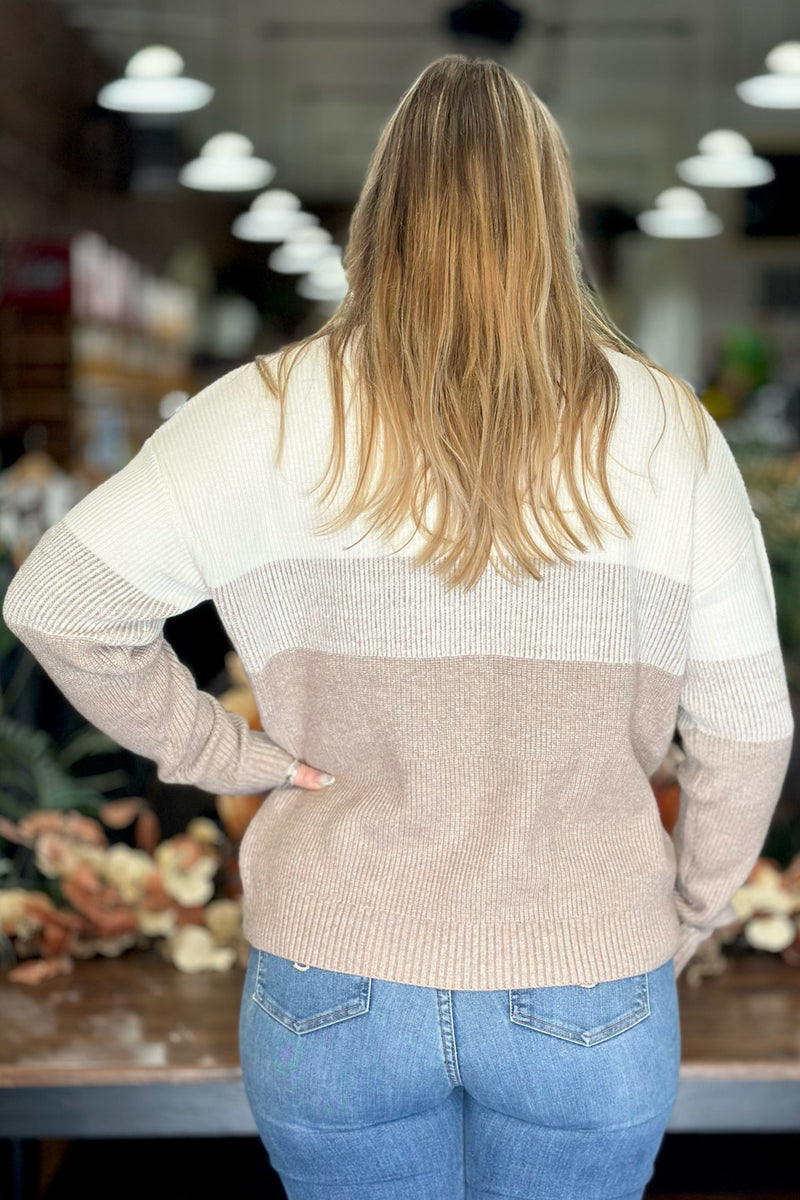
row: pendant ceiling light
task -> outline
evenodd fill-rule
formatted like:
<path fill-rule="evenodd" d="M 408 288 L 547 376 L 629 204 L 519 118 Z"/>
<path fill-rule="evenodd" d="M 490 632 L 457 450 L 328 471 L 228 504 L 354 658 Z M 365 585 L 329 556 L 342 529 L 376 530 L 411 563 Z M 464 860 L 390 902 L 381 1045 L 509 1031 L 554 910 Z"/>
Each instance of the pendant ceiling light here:
<path fill-rule="evenodd" d="M 766 159 L 756 156 L 749 141 L 735 130 L 719 129 L 708 133 L 697 143 L 700 154 L 682 160 L 676 164 L 676 172 L 686 182 L 695 186 L 718 187 L 748 187 L 761 185 L 769 182 L 775 178 L 774 168 Z"/>
<path fill-rule="evenodd" d="M 207 105 L 214 95 L 214 89 L 209 84 L 183 76 L 184 61 L 176 51 L 164 45 L 152 45 L 139 50 L 127 63 L 124 76 L 104 86 L 98 93 L 97 103 L 107 109 L 133 113 L 166 114 L 194 111 Z"/>
<path fill-rule="evenodd" d="M 179 182 L 186 187 L 201 190 L 226 192 L 249 191 L 265 186 L 275 175 L 275 167 L 265 160 L 255 156 L 252 142 L 242 134 L 230 132 L 214 135 L 202 147 L 199 157 L 185 164 L 179 174 Z"/>
<path fill-rule="evenodd" d="M 713 236 L 721 232 L 723 226 L 720 218 L 707 210 L 704 200 L 695 190 L 683 187 L 671 187 L 656 196 L 655 208 L 638 214 L 636 218 L 637 224 L 642 231 L 650 236 L 664 238 L 700 238 Z"/>
<path fill-rule="evenodd" d="M 319 218 L 302 210 L 300 199 L 291 192 L 281 189 L 269 189 L 255 198 L 247 211 L 239 215 L 232 224 L 231 231 L 234 236 L 240 239 L 253 242 L 281 242 L 290 234 L 304 227 L 317 225 Z"/>
<path fill-rule="evenodd" d="M 298 282 L 296 290 L 303 298 L 318 301 L 335 301 L 343 299 L 348 290 L 347 277 L 342 265 L 340 250 L 337 254 L 329 255 Z"/>
<path fill-rule="evenodd" d="M 779 44 L 770 51 L 765 60 L 769 73 L 756 76 L 736 84 L 736 92 L 742 100 L 753 106 L 769 108 L 800 108 L 800 41 L 788 41 Z"/>
<path fill-rule="evenodd" d="M 274 272 L 289 274 L 301 274 L 311 270 L 321 263 L 324 259 L 340 252 L 338 247 L 334 246 L 331 233 L 320 226 L 308 225 L 289 233 L 282 243 L 269 255 L 268 264 Z"/>

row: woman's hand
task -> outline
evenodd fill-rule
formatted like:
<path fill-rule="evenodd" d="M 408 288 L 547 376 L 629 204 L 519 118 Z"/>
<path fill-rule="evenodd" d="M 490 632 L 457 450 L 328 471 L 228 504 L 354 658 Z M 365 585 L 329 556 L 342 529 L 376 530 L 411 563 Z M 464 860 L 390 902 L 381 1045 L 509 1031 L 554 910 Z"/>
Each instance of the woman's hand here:
<path fill-rule="evenodd" d="M 318 790 L 334 782 L 334 778 L 331 774 L 312 767 L 296 758 L 287 770 L 286 779 L 291 785 L 310 790 Z"/>

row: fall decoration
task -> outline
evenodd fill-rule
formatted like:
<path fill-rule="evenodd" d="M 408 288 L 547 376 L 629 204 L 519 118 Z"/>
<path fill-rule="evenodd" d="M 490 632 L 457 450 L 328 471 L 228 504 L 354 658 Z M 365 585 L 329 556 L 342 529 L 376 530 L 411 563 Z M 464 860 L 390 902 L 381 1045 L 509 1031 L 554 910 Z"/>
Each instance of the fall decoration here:
<path fill-rule="evenodd" d="M 45 878 L 55 880 L 66 904 L 60 907 L 44 891 L 18 887 L 0 889 L 0 928 L 16 963 L 8 972 L 8 979 L 31 985 L 72 969 L 75 959 L 96 955 L 117 956 L 132 946 L 146 947 L 154 940 L 160 953 L 182 971 L 226 970 L 238 963 L 245 966 L 249 947 L 242 934 L 240 892 L 215 897 L 220 866 L 233 854 L 230 840 L 214 821 L 200 816 L 190 821 L 185 832 L 158 843 L 151 849 L 119 842 L 110 844 L 102 821 L 71 810 L 32 811 L 15 823 L 4 818 L 2 834 L 8 841 L 31 848 L 38 870 Z M 102 811 L 115 828 L 125 819 L 138 825 L 147 805 L 138 797 L 104 805 Z M 143 840 L 148 842 L 155 826 L 147 820 Z"/>
<path fill-rule="evenodd" d="M 686 984 L 691 987 L 697 987 L 705 976 L 719 974 L 727 968 L 723 947 L 730 947 L 733 953 L 750 949 L 777 953 L 788 966 L 800 967 L 800 854 L 796 854 L 785 869 L 770 856 L 759 856 L 747 879 L 734 895 L 731 902 L 737 916 L 736 920 L 714 930 L 708 939 L 700 944 L 685 969 Z"/>

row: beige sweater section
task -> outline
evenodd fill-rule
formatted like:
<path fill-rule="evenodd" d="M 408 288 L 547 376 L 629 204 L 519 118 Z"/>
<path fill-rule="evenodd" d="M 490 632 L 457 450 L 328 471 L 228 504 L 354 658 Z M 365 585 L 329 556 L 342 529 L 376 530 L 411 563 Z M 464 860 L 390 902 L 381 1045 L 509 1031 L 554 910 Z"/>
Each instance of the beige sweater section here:
<path fill-rule="evenodd" d="M 314 533 L 321 514 L 311 490 L 327 464 L 332 421 L 324 343 L 319 342 L 291 373 L 284 460 L 274 466 L 279 411 L 251 361 L 201 391 L 149 437 L 135 457 L 46 532 L 10 583 L 2 616 L 79 712 L 126 747 L 155 761 L 159 778 L 219 793 L 267 793 L 241 846 L 245 935 L 254 947 L 321 968 L 421 986 L 481 990 L 587 984 L 645 972 L 674 956 L 676 975 L 711 929 L 735 916 L 729 903 L 761 851 L 786 773 L 794 728 L 776 621 L 774 592 L 761 531 L 727 441 L 709 414 L 710 462 L 707 472 L 686 439 L 687 403 L 662 384 L 666 414 L 651 376 L 627 354 L 608 351 L 622 388 L 609 461 L 610 488 L 635 531 L 626 539 L 610 519 L 605 542 L 516 585 L 489 568 L 471 593 L 446 591 L 431 569 L 414 566 L 407 530 L 389 547 L 360 524 L 330 536 Z M 211 599 L 250 680 L 264 732 L 257 732 L 200 689 L 162 634 L 165 619 Z M 680 815 L 672 836 L 664 830 L 650 782 L 678 728 L 683 744 Z M 294 756 L 336 776 L 329 788 L 308 792 L 283 781 Z"/>

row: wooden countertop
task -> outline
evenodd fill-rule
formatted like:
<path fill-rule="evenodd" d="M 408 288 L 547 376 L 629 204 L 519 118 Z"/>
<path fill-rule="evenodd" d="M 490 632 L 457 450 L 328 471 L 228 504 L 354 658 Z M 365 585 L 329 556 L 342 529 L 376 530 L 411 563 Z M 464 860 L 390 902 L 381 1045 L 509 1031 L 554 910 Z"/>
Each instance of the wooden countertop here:
<path fill-rule="evenodd" d="M 681 1079 L 751 1080 L 800 1080 L 800 968 L 786 966 L 778 956 L 763 951 L 728 957 L 727 970 L 715 977 L 705 977 L 698 988 L 687 988 L 682 977 L 678 982 L 681 1016 L 682 1061 Z"/>
<path fill-rule="evenodd" d="M 239 1081 L 238 1016 L 245 970 L 187 975 L 161 960 L 154 950 L 132 950 L 115 959 L 96 958 L 77 962 L 72 973 L 33 987 L 12 983 L 0 975 L 0 1087 L 15 1087 Z M 777 956 L 755 953 L 729 960 L 727 971 L 692 990 L 678 982 L 681 1009 L 682 1079 L 774 1081 L 800 1080 L 800 969 L 787 967 Z"/>
<path fill-rule="evenodd" d="M 76 962 L 73 972 L 34 986 L 15 984 L 0 975 L 0 1087 L 25 1087 L 125 1083 L 226 1081 L 241 1079 L 238 1051 L 238 1015 L 244 976 L 242 967 L 219 973 L 186 974 L 160 959 L 154 950 L 130 950 L 117 958 L 95 958 Z"/>

